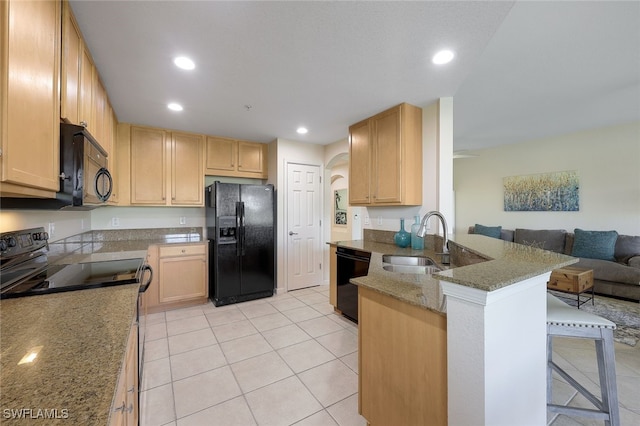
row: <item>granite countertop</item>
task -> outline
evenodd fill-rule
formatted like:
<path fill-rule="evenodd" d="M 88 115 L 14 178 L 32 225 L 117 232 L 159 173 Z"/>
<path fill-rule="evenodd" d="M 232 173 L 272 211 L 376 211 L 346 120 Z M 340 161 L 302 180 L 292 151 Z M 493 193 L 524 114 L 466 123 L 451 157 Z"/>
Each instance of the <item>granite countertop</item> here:
<path fill-rule="evenodd" d="M 1 356 L 0 360 L 2 396 L 3 424 L 107 424 L 118 377 L 124 358 L 129 331 L 136 313 L 139 284 L 126 285 L 5 300 L 1 301 L 0 322 Z M 34 362 L 17 365 L 24 356 L 37 346 L 41 348 Z M 56 410 L 57 419 L 37 418 L 39 410 Z M 32 410 L 23 412 L 27 419 L 14 419 L 5 410 Z"/>
<path fill-rule="evenodd" d="M 155 228 L 153 229 L 141 229 L 90 231 L 57 241 L 49 244 L 49 250 L 48 254 L 49 262 L 67 264 L 142 258 L 146 257 L 148 246 L 156 244 L 177 244 L 200 243 L 204 241 L 202 228 Z"/>
<path fill-rule="evenodd" d="M 484 262 L 460 267 L 453 265 L 439 265 L 443 270 L 433 274 L 408 274 L 385 271 L 382 267 L 382 254 L 412 255 L 423 255 L 429 257 L 437 262 L 439 258 L 437 253 L 429 249 L 415 250 L 408 248 L 400 248 L 392 244 L 363 240 L 340 241 L 330 242 L 333 245 L 371 252 L 369 272 L 366 277 L 352 278 L 352 282 L 390 296 L 407 303 L 444 314 L 447 310 L 441 288 L 440 279 L 485 291 L 493 291 L 566 265 L 578 262 L 577 258 L 479 235 L 457 234 L 450 242 L 459 246 L 488 260 Z"/>
<path fill-rule="evenodd" d="M 0 401 L 3 424 L 107 424 L 111 405 L 124 356 L 130 328 L 136 313 L 139 284 L 124 285 L 2 300 L 0 304 Z M 49 243 L 48 261 L 53 264 L 68 264 L 101 261 L 145 258 L 149 246 L 153 244 L 200 243 L 204 241 L 201 228 L 158 228 L 160 229 L 90 231 L 57 241 Z M 34 363 L 17 365 L 24 355 L 35 347 L 42 347 Z M 21 410 L 26 419 L 12 419 L 8 410 Z M 48 410 L 59 418 L 42 418 L 43 412 L 37 410 Z"/>

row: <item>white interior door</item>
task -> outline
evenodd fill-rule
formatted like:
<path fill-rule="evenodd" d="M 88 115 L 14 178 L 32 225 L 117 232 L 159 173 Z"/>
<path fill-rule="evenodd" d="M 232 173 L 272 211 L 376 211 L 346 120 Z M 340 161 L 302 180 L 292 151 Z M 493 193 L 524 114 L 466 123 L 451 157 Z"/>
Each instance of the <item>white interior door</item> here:
<path fill-rule="evenodd" d="M 287 290 L 293 290 L 322 284 L 321 263 L 322 259 L 321 240 L 321 192 L 320 167 L 293 163 L 287 163 L 287 228 Z"/>

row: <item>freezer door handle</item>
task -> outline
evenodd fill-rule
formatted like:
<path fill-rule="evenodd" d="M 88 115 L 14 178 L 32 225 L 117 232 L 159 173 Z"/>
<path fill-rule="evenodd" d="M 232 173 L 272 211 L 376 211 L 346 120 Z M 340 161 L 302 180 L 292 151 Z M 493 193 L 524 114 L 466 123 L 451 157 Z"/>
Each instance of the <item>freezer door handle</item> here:
<path fill-rule="evenodd" d="M 237 256 L 245 256 L 245 215 L 244 202 L 237 202 L 236 207 L 237 233 L 237 238 L 238 242 L 237 247 Z"/>

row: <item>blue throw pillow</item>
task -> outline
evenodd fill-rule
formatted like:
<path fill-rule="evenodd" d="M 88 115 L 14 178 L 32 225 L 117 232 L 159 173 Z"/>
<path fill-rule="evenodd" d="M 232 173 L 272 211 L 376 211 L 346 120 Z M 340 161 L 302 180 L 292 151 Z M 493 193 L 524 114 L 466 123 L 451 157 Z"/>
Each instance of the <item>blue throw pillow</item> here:
<path fill-rule="evenodd" d="M 474 229 L 474 234 L 478 234 L 499 239 L 500 240 L 502 227 L 500 226 L 496 226 L 492 227 L 488 226 L 484 226 L 479 224 L 475 224 Z"/>
<path fill-rule="evenodd" d="M 575 228 L 574 233 L 574 241 L 571 255 L 575 257 L 579 257 L 614 261 L 615 246 L 618 236 L 617 231 L 587 231 Z"/>

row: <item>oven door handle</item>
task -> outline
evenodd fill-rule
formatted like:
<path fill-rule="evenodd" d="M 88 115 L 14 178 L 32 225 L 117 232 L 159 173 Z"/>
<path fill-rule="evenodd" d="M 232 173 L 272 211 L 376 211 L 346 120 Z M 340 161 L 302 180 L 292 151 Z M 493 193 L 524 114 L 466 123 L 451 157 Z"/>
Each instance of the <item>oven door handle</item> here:
<path fill-rule="evenodd" d="M 139 292 L 142 293 L 146 292 L 153 279 L 153 270 L 150 265 L 146 264 L 145 263 L 142 267 L 141 272 L 141 276 L 144 276 L 144 271 L 149 271 L 149 277 L 147 281 L 143 284 L 140 287 Z"/>

